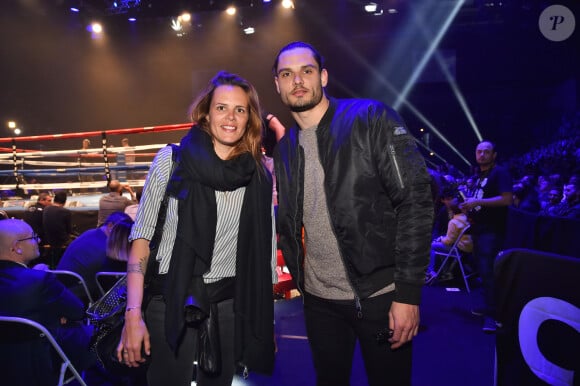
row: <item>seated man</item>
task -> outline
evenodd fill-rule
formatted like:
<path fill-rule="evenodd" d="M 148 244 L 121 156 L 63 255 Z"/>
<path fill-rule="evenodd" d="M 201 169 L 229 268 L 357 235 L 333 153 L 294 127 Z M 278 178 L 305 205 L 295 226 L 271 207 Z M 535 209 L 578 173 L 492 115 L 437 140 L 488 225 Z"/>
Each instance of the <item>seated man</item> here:
<path fill-rule="evenodd" d="M 119 211 L 123 212 L 127 206 L 138 203 L 134 192 L 129 184 L 122 184 L 117 180 L 111 180 L 108 185 L 109 193 L 101 197 L 99 201 L 99 205 L 97 226 L 101 226 L 109 215 L 115 211 Z M 124 190 L 130 193 L 131 199 L 129 199 L 123 195 Z"/>
<path fill-rule="evenodd" d="M 68 270 L 79 274 L 85 281 L 93 299 L 97 299 L 101 297 L 95 278 L 95 274 L 100 271 L 111 271 L 126 272 L 126 263 L 124 263 L 108 258 L 106 250 L 108 237 L 113 226 L 119 222 L 132 222 L 131 218 L 123 212 L 114 212 L 106 218 L 103 225 L 98 228 L 88 230 L 84 232 L 71 243 L 66 249 L 56 268 L 59 270 Z M 76 296 L 82 296 L 82 293 L 77 293 Z"/>
<path fill-rule="evenodd" d="M 435 252 L 449 252 L 453 244 L 457 239 L 462 230 L 469 225 L 467 217 L 461 210 L 459 207 L 459 200 L 451 195 L 446 195 L 448 196 L 441 199 L 446 207 L 453 215 L 447 226 L 447 232 L 445 236 L 440 236 L 433 241 L 431 247 L 431 257 L 426 276 L 426 281 L 429 282 L 435 274 L 436 254 Z M 464 234 L 458 244 L 458 248 L 462 251 L 467 252 L 471 252 L 473 248 L 472 240 L 470 235 Z"/>
<path fill-rule="evenodd" d="M 15 219 L 0 220 L 0 295 L 0 314 L 31 319 L 45 326 L 52 334 L 79 372 L 95 364 L 95 358 L 88 348 L 93 329 L 83 323 L 85 312 L 82 302 L 63 286 L 53 274 L 40 270 L 27 268 L 29 264 L 39 256 L 38 237 L 26 222 Z M 11 360 L 10 374 L 17 373 L 19 377 L 30 376 L 30 362 Z M 23 352 L 2 353 L 4 363 L 7 355 L 13 358 L 20 358 L 19 354 L 26 354 L 30 349 L 23 344 L 17 347 Z M 16 380 L 5 380 L 5 374 L 2 370 L 2 381 L 8 384 L 15 384 Z M 22 369 L 14 369 L 15 363 L 22 364 Z M 17 384 L 24 384 L 20 377 Z M 42 378 L 47 374 L 40 374 Z"/>

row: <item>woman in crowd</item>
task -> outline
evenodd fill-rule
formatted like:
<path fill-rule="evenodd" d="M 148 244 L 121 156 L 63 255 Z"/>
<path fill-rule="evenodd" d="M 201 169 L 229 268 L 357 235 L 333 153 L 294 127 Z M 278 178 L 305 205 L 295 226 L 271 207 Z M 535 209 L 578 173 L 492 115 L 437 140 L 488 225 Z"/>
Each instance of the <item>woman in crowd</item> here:
<path fill-rule="evenodd" d="M 159 151 L 148 174 L 136 219 L 130 238 L 132 244 L 127 268 L 128 292 L 125 327 L 117 352 L 118 358 L 129 366 L 138 366 L 144 362 L 142 351 L 151 358 L 147 375 L 149 385 L 190 385 L 194 361 L 198 358 L 195 352 L 197 330 L 185 321 L 186 299 L 207 311 L 217 311 L 221 356 L 221 369 L 213 374 L 198 368 L 197 385 L 230 385 L 237 368 L 271 373 L 274 354 L 272 285 L 277 279 L 275 272 L 276 250 L 272 203 L 272 179 L 263 164 L 260 149 L 262 125 L 257 93 L 250 83 L 234 74 L 219 72 L 195 101 L 191 110 L 191 118 L 195 123 L 179 145 L 177 168 L 170 178 L 173 149 L 169 146 Z M 166 189 L 170 194 L 162 237 L 156 256 L 149 256 L 149 245 L 155 229 L 159 208 Z M 149 301 L 143 317 L 141 310 L 144 292 L 144 279 L 148 258 L 155 258 L 157 263 L 148 292 Z"/>

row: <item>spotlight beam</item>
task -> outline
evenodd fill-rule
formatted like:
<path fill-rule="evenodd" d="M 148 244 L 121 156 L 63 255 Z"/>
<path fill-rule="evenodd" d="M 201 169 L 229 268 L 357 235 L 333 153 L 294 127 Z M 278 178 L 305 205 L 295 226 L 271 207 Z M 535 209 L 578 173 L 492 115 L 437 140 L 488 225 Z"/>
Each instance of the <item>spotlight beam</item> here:
<path fill-rule="evenodd" d="M 419 63 L 404 86 L 402 91 L 398 96 L 393 106 L 397 110 L 406 98 L 430 59 L 447 31 L 462 5 L 464 4 L 465 0 L 459 0 L 449 14 L 433 40 L 422 57 Z"/>
<path fill-rule="evenodd" d="M 373 78 L 376 79 L 377 83 L 385 87 L 388 91 L 394 95 L 398 95 L 399 91 L 393 86 L 377 68 L 373 66 L 357 51 L 352 46 L 348 44 L 346 40 L 335 32 L 331 32 L 330 37 L 339 47 L 350 55 L 354 61 L 366 69 Z M 411 112 L 415 114 L 436 135 L 470 167 L 472 166 L 471 164 L 435 127 L 413 104 L 404 98 L 400 101 L 407 106 Z M 323 20 L 317 19 L 312 21 L 321 25 L 327 31 L 334 31 Z M 452 20 L 456 13 L 457 13 L 458 7 L 456 6 L 448 20 Z M 460 4 L 463 4 L 465 0 L 460 0 Z M 448 25 L 444 29 L 444 30 L 448 30 Z M 343 84 L 343 89 L 346 89 Z"/>
<path fill-rule="evenodd" d="M 449 72 L 449 71 L 439 51 L 436 51 L 435 57 L 445 77 L 449 83 L 455 96 L 456 97 L 478 140 L 482 142 L 483 138 L 476 123 L 464 97 L 459 88 L 456 81 Z"/>

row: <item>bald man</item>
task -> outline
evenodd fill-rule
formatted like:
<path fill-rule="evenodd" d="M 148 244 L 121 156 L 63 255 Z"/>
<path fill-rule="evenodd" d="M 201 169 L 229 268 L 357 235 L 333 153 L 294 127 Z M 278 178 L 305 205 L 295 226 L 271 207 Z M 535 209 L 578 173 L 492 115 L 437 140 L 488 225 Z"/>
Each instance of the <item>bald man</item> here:
<path fill-rule="evenodd" d="M 86 369 L 95 363 L 94 355 L 87 349 L 92 332 L 90 328 L 82 323 L 85 313 L 83 303 L 60 283 L 54 274 L 43 271 L 28 268 L 29 264 L 39 256 L 38 237 L 26 222 L 16 219 L 8 219 L 0 221 L 0 315 L 21 317 L 30 319 L 42 324 L 50 331 L 78 370 Z M 45 384 L 40 381 L 46 381 L 46 373 L 31 371 L 31 363 L 38 369 L 48 363 L 38 363 L 43 349 L 29 342 L 16 346 L 0 345 L 0 373 L 5 384 Z M 27 362 L 22 358 L 30 357 L 31 353 L 36 353 L 31 362 Z"/>
<path fill-rule="evenodd" d="M 111 180 L 108 185 L 109 189 L 109 193 L 101 197 L 99 201 L 98 221 L 97 226 L 102 226 L 109 215 L 117 211 L 123 212 L 127 206 L 138 203 L 134 192 L 128 184 L 123 184 L 117 180 Z M 123 191 L 127 191 L 130 195 L 131 199 L 123 196 Z"/>

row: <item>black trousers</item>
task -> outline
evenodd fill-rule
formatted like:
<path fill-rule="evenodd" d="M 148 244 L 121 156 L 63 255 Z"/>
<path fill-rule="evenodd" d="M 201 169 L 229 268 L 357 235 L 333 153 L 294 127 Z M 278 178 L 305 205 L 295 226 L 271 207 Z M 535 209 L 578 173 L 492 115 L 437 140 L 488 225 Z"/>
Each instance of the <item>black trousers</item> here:
<path fill-rule="evenodd" d="M 155 295 L 147 306 L 146 315 L 146 322 L 151 341 L 151 362 L 148 369 L 147 378 L 149 386 L 190 386 L 194 369 L 194 362 L 196 358 L 196 348 L 197 330 L 191 327 L 187 328 L 178 348 L 177 355 L 171 350 L 165 338 L 165 303 L 161 295 Z M 218 317 L 220 341 L 222 358 L 222 372 L 216 375 L 210 375 L 198 370 L 196 380 L 198 386 L 227 386 L 231 385 L 236 367 L 234 362 L 234 325 L 233 298 L 218 303 Z"/>
<path fill-rule="evenodd" d="M 351 372 L 355 346 L 358 339 L 360 345 L 368 381 L 370 386 L 383 386 L 390 385 L 402 386 L 411 384 L 412 345 L 409 343 L 398 349 L 392 351 L 389 344 L 378 345 L 375 334 L 380 330 L 388 327 L 388 313 L 394 297 L 394 292 L 362 300 L 362 318 L 357 318 L 357 313 L 354 301 L 335 301 L 318 298 L 307 293 L 304 298 L 304 308 L 306 328 L 315 368 L 318 386 L 333 386 L 350 385 Z"/>

